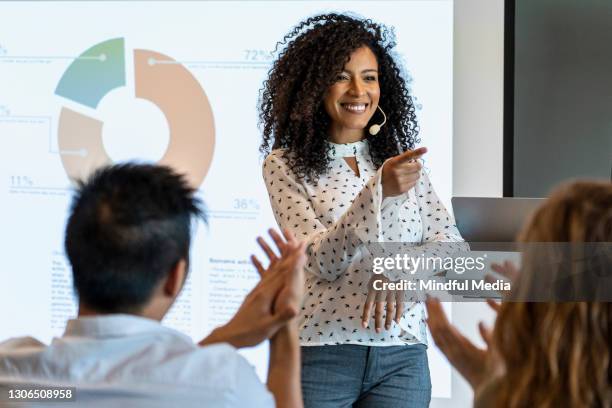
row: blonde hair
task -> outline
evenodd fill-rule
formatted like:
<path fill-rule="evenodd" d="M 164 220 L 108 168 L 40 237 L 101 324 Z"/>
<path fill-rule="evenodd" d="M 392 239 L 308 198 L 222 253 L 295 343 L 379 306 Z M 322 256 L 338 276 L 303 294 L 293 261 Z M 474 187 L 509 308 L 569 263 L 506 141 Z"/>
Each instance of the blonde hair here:
<path fill-rule="evenodd" d="M 496 395 L 496 407 L 612 407 L 612 368 L 610 363 L 612 338 L 612 303 L 598 302 L 507 302 L 502 304 L 494 329 L 493 346 L 504 366 L 505 376 L 500 380 Z M 612 242 L 612 184 L 600 182 L 576 182 L 557 189 L 546 202 L 534 215 L 518 237 L 520 242 Z M 518 285 L 530 285 L 525 280 L 533 279 L 533 273 L 523 279 L 522 273 Z M 547 270 L 540 272 L 552 273 L 556 272 Z"/>

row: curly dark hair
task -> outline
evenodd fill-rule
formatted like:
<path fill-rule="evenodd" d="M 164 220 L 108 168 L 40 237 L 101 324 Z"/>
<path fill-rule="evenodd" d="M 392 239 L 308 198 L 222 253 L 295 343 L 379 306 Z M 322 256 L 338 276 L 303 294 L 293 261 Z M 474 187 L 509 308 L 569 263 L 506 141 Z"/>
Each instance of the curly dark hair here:
<path fill-rule="evenodd" d="M 329 168 L 328 148 L 325 136 L 330 124 L 330 119 L 324 108 L 324 95 L 355 50 L 364 46 L 369 47 L 375 55 L 379 66 L 380 104 L 387 116 L 387 122 L 375 137 L 366 134 L 374 165 L 379 168 L 386 159 L 408 149 L 413 149 L 419 132 L 415 111 L 415 106 L 398 64 L 391 55 L 396 44 L 393 31 L 368 19 L 360 19 L 342 14 L 325 14 L 309 18 L 295 26 L 277 45 L 276 50 L 281 50 L 271 69 L 260 93 L 259 110 L 259 121 L 263 128 L 263 140 L 259 150 L 266 155 L 273 149 L 286 148 L 284 156 L 289 166 L 299 179 L 314 181 Z M 375 114 L 373 121 L 377 123 L 381 121 L 380 114 Z"/>

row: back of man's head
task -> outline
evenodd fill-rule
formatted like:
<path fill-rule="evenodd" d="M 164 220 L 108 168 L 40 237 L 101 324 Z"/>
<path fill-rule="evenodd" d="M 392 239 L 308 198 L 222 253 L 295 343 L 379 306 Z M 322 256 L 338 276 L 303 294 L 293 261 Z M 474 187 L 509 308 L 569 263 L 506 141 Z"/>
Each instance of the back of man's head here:
<path fill-rule="evenodd" d="M 103 168 L 91 176 L 87 182 L 80 184 L 72 205 L 66 230 L 65 249 L 72 267 L 75 288 L 81 304 L 100 313 L 126 313 L 138 311 L 151 297 L 154 290 L 177 264 L 182 259 L 188 261 L 191 236 L 192 217 L 204 217 L 200 201 L 193 196 L 194 191 L 182 176 L 163 166 L 131 164 L 122 164 Z"/>

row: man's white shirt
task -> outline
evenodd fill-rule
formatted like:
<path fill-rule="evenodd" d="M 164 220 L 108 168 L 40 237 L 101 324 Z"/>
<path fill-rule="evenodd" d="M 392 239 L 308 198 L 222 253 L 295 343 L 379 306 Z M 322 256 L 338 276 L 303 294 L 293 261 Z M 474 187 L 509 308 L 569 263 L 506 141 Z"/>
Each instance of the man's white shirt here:
<path fill-rule="evenodd" d="M 69 321 L 64 336 L 53 339 L 49 346 L 29 337 L 9 340 L 0 344 L 0 387 L 8 389 L 25 384 L 60 387 L 76 387 L 76 403 L 66 403 L 67 406 L 93 406 L 166 407 L 170 406 L 209 407 L 274 407 L 274 399 L 246 359 L 228 344 L 215 344 L 202 347 L 197 345 L 188 337 L 153 320 L 130 315 L 107 315 L 103 316 L 81 318 Z"/>

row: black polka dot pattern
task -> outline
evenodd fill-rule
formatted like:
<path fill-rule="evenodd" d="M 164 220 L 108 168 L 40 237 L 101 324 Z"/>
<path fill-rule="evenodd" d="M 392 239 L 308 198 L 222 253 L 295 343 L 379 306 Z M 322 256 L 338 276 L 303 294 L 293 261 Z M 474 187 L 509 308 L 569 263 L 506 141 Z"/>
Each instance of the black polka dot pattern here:
<path fill-rule="evenodd" d="M 361 312 L 367 293 L 367 284 L 373 273 L 368 269 L 364 244 L 379 242 L 456 242 L 462 240 L 452 219 L 436 194 L 424 171 L 414 189 L 403 195 L 382 199 L 381 169 L 376 169 L 372 161 L 366 141 L 341 145 L 331 144 L 329 170 L 314 183 L 299 181 L 289 167 L 281 149 L 273 150 L 263 163 L 263 175 L 276 221 L 281 228 L 288 228 L 298 239 L 307 241 L 306 294 L 300 317 L 300 340 L 303 345 L 359 344 L 366 345 L 396 345 L 427 342 L 424 307 L 418 301 L 408 304 L 399 325 L 393 324 L 392 329 L 378 334 L 372 329 L 361 328 Z M 359 176 L 345 162 L 344 157 L 355 157 L 359 171 Z"/>

